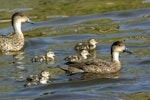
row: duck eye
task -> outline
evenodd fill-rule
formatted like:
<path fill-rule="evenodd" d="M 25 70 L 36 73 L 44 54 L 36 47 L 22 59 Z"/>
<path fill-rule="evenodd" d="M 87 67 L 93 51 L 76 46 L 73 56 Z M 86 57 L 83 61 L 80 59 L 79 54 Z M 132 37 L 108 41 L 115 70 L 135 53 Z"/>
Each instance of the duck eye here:
<path fill-rule="evenodd" d="M 118 46 L 123 46 L 123 44 L 119 44 Z"/>

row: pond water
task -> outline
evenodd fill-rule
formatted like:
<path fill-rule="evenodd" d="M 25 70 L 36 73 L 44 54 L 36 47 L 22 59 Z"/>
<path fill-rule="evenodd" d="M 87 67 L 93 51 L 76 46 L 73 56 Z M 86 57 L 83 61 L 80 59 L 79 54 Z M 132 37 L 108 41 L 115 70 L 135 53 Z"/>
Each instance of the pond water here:
<path fill-rule="evenodd" d="M 1 100 L 5 99 L 8 100 L 32 100 L 30 99 L 39 100 L 74 100 L 78 99 L 83 100 L 120 100 L 125 98 L 129 95 L 141 93 L 146 93 L 150 92 L 150 74 L 150 33 L 150 18 L 149 20 L 150 8 L 142 9 L 120 11 L 116 11 L 105 13 L 80 16 L 65 17 L 57 16 L 52 19 L 48 21 L 35 22 L 35 25 L 25 24 L 21 27 L 24 33 L 31 33 L 26 35 L 26 43 L 23 51 L 16 52 L 12 54 L 6 55 L 1 53 L 0 60 L 0 96 Z M 113 42 L 119 40 L 126 40 L 126 46 L 134 53 L 131 55 L 124 53 L 120 55 L 120 60 L 122 64 L 122 69 L 118 75 L 114 78 L 107 78 L 95 76 L 90 75 L 91 77 L 80 74 L 69 76 L 59 70 L 57 66 L 63 66 L 64 62 L 64 58 L 68 55 L 77 53 L 72 49 L 76 43 L 80 41 L 85 41 L 90 38 L 95 38 L 99 42 L 97 46 L 96 53 L 97 57 L 105 60 L 110 61 L 110 47 Z M 38 73 L 43 70 L 48 68 L 51 70 L 52 67 L 55 72 L 52 78 L 52 83 L 45 85 L 32 86 L 27 88 L 23 87 L 26 82 L 26 78 L 28 75 Z M 49 50 L 54 51 L 56 55 L 55 64 L 36 63 L 32 63 L 30 60 L 33 56 L 43 54 Z M 0 29 L 0 33 L 5 34 L 12 32 L 12 27 L 7 27 Z M 112 20 L 106 22 L 100 23 L 100 20 L 108 20 Z M 38 31 L 43 34 L 41 36 L 37 35 Z M 32 37 L 27 37 L 29 36 L 33 34 L 35 35 Z M 113 28 L 114 25 L 117 25 L 117 28 Z M 105 28 L 103 31 L 103 26 L 107 26 Z M 28 10 L 27 8 L 24 10 Z M 98 28 L 98 30 L 95 29 Z M 36 33 L 33 32 L 36 31 Z"/>

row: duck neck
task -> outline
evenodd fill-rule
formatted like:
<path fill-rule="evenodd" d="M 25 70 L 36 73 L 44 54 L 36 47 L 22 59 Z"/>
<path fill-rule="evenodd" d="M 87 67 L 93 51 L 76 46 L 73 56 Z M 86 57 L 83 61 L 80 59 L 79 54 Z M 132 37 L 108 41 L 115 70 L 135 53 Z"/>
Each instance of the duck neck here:
<path fill-rule="evenodd" d="M 113 64 L 115 64 L 115 66 L 113 66 L 118 72 L 121 68 L 121 64 L 119 60 L 119 52 L 112 52 L 112 56 L 111 54 L 112 58 L 111 59 Z"/>
<path fill-rule="evenodd" d="M 114 62 L 119 62 L 120 64 L 119 57 L 119 52 L 112 52 L 111 55 L 111 61 Z"/>
<path fill-rule="evenodd" d="M 21 27 L 21 20 L 14 20 L 12 24 L 13 26 L 14 32 L 20 34 L 22 34 Z"/>

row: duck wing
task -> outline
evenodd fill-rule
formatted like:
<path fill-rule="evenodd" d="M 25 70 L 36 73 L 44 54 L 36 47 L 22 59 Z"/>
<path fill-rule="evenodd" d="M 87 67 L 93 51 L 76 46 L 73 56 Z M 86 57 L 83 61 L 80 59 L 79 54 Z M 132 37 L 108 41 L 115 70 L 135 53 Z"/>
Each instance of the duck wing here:
<path fill-rule="evenodd" d="M 86 64 L 81 68 L 85 71 L 83 72 L 97 73 L 106 74 L 110 73 L 114 73 L 120 70 L 120 64 L 118 64 L 113 62 L 109 62 L 99 59 L 95 59 L 97 60 L 93 60 L 86 62 Z"/>

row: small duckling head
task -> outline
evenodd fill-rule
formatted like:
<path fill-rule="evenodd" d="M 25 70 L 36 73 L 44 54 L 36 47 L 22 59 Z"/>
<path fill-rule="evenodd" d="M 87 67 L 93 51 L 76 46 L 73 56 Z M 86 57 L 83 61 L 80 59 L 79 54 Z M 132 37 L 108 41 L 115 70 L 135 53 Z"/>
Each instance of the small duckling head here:
<path fill-rule="evenodd" d="M 32 81 L 39 81 L 39 79 L 38 75 L 30 75 L 27 77 L 27 81 L 31 82 Z"/>
<path fill-rule="evenodd" d="M 98 43 L 95 39 L 91 38 L 92 39 L 89 39 L 88 43 L 94 45 L 96 45 Z"/>
<path fill-rule="evenodd" d="M 85 58 L 86 60 L 88 55 L 89 56 L 90 56 L 90 52 L 89 54 L 88 50 L 82 50 L 81 52 L 81 56 Z"/>
<path fill-rule="evenodd" d="M 49 51 L 46 53 L 46 57 L 49 58 L 54 59 L 55 54 L 53 53 L 55 52 Z"/>
<path fill-rule="evenodd" d="M 21 12 L 17 12 L 13 14 L 12 17 L 12 25 L 13 25 L 15 21 L 26 22 L 33 24 L 33 22 L 25 15 Z"/>
<path fill-rule="evenodd" d="M 132 54 L 132 52 L 127 49 L 124 43 L 120 41 L 117 41 L 113 43 L 111 47 L 111 53 L 116 52 L 120 53 L 121 52 L 126 52 L 130 54 Z"/>
<path fill-rule="evenodd" d="M 43 71 L 40 73 L 41 77 L 50 77 L 50 75 L 49 71 Z"/>
<path fill-rule="evenodd" d="M 78 56 L 76 55 L 71 55 L 67 57 L 63 60 L 65 60 L 69 62 L 76 62 L 78 60 Z"/>

